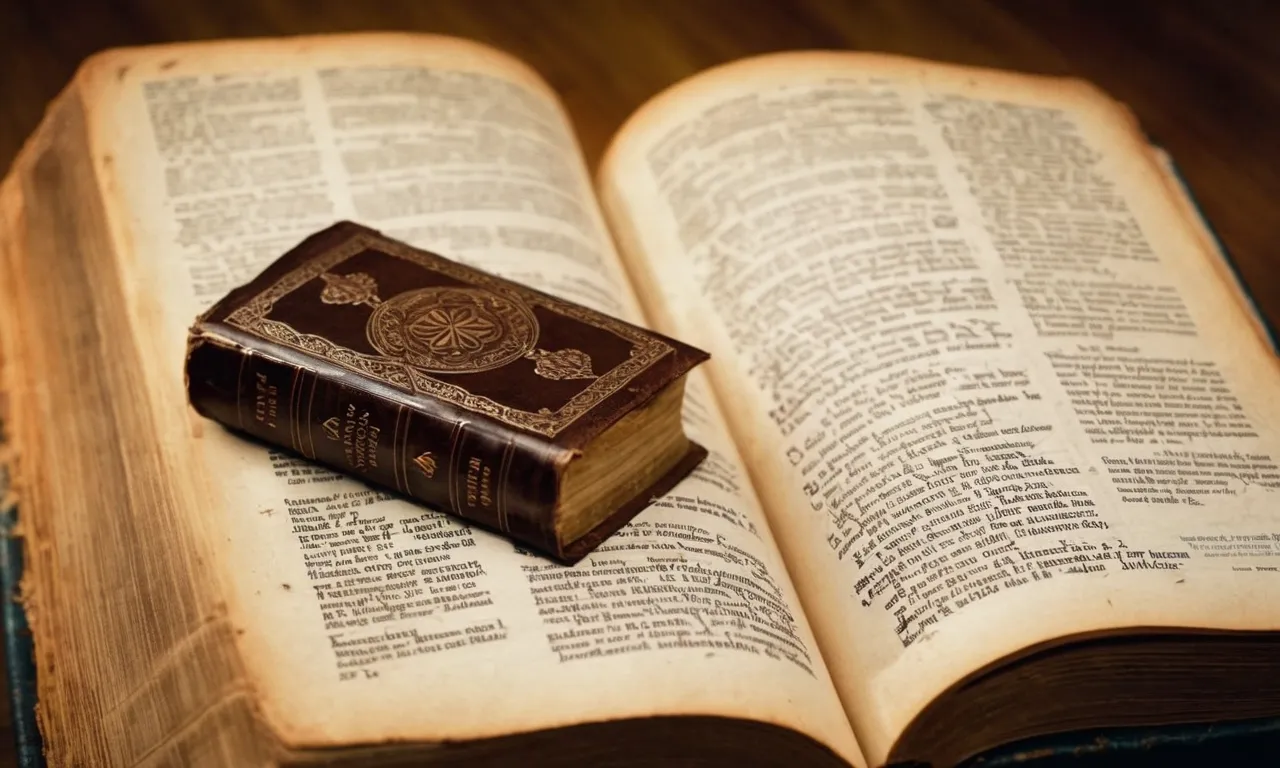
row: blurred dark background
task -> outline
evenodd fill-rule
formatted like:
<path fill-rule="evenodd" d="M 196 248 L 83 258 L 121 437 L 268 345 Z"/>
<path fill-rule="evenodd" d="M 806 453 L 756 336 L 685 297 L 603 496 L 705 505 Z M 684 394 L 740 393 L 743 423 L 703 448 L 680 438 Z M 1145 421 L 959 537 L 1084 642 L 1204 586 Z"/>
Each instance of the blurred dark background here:
<path fill-rule="evenodd" d="M 832 48 L 882 51 L 961 63 L 1086 78 L 1131 106 L 1146 131 L 1173 155 L 1267 315 L 1280 323 L 1280 7 L 1271 0 L 935 0 L 426 0 L 395 2 L 252 0 L 105 0 L 95 3 L 64 0 L 0 0 L 0 168 L 7 168 L 25 137 L 35 128 L 48 101 L 62 88 L 84 56 L 109 47 L 198 39 L 384 29 L 425 31 L 469 37 L 498 46 L 529 62 L 559 92 L 574 119 L 590 163 L 595 164 L 614 130 L 648 97 L 700 69 L 740 57 L 781 49 Z M 8 732 L 0 732 L 0 767 L 15 765 Z M 3 700 L 0 723 L 8 723 L 8 699 Z"/>

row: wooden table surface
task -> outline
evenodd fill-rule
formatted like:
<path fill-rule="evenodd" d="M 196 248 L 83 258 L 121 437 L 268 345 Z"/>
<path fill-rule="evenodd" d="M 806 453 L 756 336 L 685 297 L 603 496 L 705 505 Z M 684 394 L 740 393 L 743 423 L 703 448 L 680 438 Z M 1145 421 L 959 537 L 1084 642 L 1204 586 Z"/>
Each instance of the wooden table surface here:
<path fill-rule="evenodd" d="M 876 0 L 427 0 L 395 2 L 252 0 L 111 0 L 77 3 L 64 0 L 0 1 L 0 166 L 5 169 L 44 109 L 84 57 L 102 48 L 190 39 L 387 29 L 426 31 L 470 37 L 501 47 L 526 60 L 559 91 L 573 116 L 590 162 L 596 163 L 610 135 L 637 106 L 662 89 L 706 67 L 748 55 L 795 48 L 839 48 L 881 51 L 962 63 L 1088 78 L 1131 106 L 1150 135 L 1173 154 L 1268 317 L 1280 324 L 1280 19 L 1280 4 L 1266 0 L 1140 0 L 1099 2 L 970 0 Z M 0 734 L 0 766 L 15 765 L 8 733 Z"/>

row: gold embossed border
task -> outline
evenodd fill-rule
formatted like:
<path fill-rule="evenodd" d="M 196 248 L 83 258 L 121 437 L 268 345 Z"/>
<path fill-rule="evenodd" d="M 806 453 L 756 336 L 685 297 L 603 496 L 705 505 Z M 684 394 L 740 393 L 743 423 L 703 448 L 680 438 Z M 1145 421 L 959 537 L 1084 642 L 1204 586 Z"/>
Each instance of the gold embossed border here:
<path fill-rule="evenodd" d="M 384 241 L 364 233 L 299 266 L 228 315 L 227 322 L 240 329 L 327 360 L 348 369 L 412 393 L 425 394 L 521 428 L 553 437 L 673 350 L 668 344 L 634 327 L 605 315 L 537 293 L 519 293 L 521 300 L 605 329 L 633 344 L 630 358 L 597 378 L 555 412 L 546 408 L 531 412 L 507 406 L 438 379 L 402 361 L 378 355 L 360 353 L 337 344 L 321 336 L 299 332 L 286 323 L 266 318 L 276 301 L 335 266 L 368 249 L 406 260 L 465 282 L 503 292 L 513 291 L 507 282 L 445 259 L 424 253 L 398 243 Z"/>

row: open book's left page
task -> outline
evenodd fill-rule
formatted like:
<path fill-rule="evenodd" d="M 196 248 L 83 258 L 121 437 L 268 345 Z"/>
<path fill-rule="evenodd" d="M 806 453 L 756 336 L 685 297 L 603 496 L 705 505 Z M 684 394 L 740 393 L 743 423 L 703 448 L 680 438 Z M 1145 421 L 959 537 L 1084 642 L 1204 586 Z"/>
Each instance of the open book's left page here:
<path fill-rule="evenodd" d="M 95 61 L 88 74 L 94 158 L 107 203 L 131 326 L 163 445 L 208 503 L 191 512 L 214 560 L 205 568 L 226 590 L 225 614 L 266 722 L 290 747 L 476 738 L 575 723 L 651 715 L 708 714 L 771 722 L 805 733 L 855 764 L 862 760 L 750 484 L 704 382 L 695 376 L 685 414 L 690 434 L 712 451 L 698 471 L 573 570 L 524 554 L 498 538 L 234 435 L 186 410 L 181 375 L 186 329 L 197 314 L 309 233 L 341 218 L 360 221 L 398 238 L 633 321 L 642 319 L 598 211 L 569 122 L 547 86 L 524 66 L 482 46 L 447 39 L 387 35 L 183 46 L 114 53 Z M 353 435 L 369 444 L 390 431 L 352 413 Z M 259 404 L 268 411 L 289 394 L 265 390 Z"/>

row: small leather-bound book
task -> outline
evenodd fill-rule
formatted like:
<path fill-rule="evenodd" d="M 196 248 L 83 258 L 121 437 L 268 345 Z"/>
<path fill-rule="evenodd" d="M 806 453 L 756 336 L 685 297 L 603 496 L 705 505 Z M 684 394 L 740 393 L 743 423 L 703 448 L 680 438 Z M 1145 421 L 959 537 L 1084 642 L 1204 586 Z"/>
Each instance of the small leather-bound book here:
<path fill-rule="evenodd" d="M 685 436 L 681 422 L 685 375 L 709 355 L 676 340 L 403 243 L 356 223 L 342 222 L 309 237 L 198 318 L 190 332 L 185 371 L 189 400 L 198 412 L 225 425 L 497 531 L 565 562 L 578 560 L 692 470 L 707 452 Z"/>

